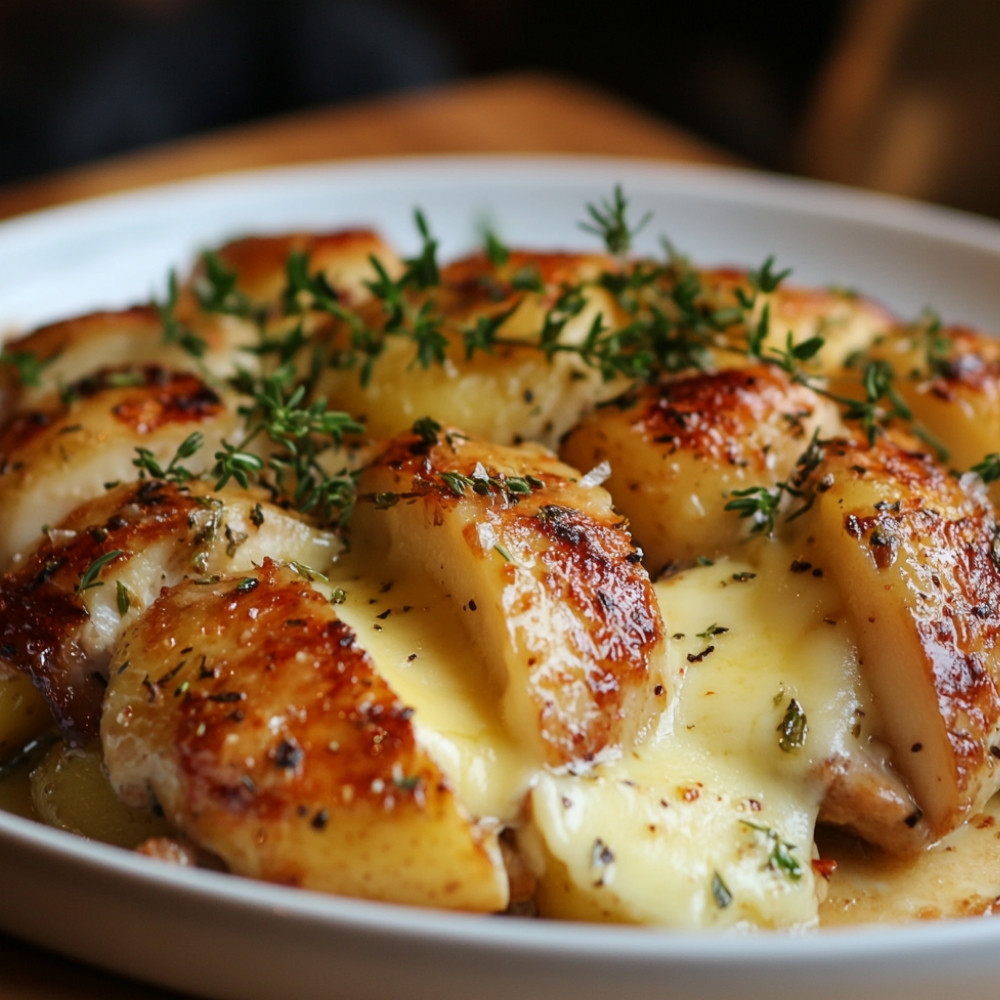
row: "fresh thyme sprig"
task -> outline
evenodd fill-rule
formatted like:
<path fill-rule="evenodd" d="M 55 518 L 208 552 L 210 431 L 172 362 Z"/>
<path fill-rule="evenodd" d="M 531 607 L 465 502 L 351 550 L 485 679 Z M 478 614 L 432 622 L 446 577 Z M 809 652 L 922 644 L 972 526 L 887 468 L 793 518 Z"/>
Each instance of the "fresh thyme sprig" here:
<path fill-rule="evenodd" d="M 154 300 L 154 305 L 162 326 L 162 339 L 165 344 L 178 346 L 195 359 L 203 358 L 207 350 L 207 343 L 204 338 L 185 325 L 177 316 L 177 309 L 180 299 L 179 284 L 176 271 L 171 270 L 168 279 L 167 296 L 163 302 Z"/>
<path fill-rule="evenodd" d="M 253 483 L 267 487 L 304 513 L 311 513 L 328 523 L 336 523 L 346 516 L 354 502 L 355 477 L 345 470 L 330 474 L 319 458 L 331 445 L 340 446 L 346 434 L 360 433 L 364 428 L 346 413 L 328 409 L 325 398 L 310 398 L 321 364 L 315 360 L 304 377 L 299 375 L 293 362 L 310 343 L 301 323 L 294 325 L 281 336 L 268 333 L 268 309 L 256 306 L 239 286 L 237 274 L 214 252 L 201 255 L 202 271 L 193 278 L 191 289 L 200 308 L 205 312 L 232 315 L 256 323 L 260 341 L 251 351 L 259 356 L 277 356 L 278 369 L 261 377 L 241 368 L 227 382 L 247 400 L 239 409 L 247 425 L 239 442 L 223 441 L 214 455 L 214 463 L 205 475 L 211 476 L 217 490 L 234 481 L 247 490 Z M 292 252 L 286 261 L 286 286 L 281 300 L 288 315 L 308 308 L 339 309 L 337 294 L 321 272 L 310 275 L 306 256 Z M 183 484 L 196 477 L 183 463 L 203 447 L 204 437 L 198 432 L 187 437 L 166 467 L 147 449 L 137 448 L 133 463 L 142 475 Z M 204 355 L 207 344 L 177 317 L 181 293 L 175 272 L 171 272 L 166 299 L 156 304 L 167 343 L 176 343 L 198 360 Z M 260 438 L 268 442 L 261 450 L 255 447 Z M 345 309 L 342 317 L 351 318 Z"/>
<path fill-rule="evenodd" d="M 101 571 L 111 562 L 123 553 L 123 549 L 115 549 L 105 553 L 93 560 L 82 574 L 75 589 L 75 594 L 79 595 L 87 590 L 98 587 L 103 586 L 103 581 L 99 579 Z"/>
<path fill-rule="evenodd" d="M 996 452 L 992 452 L 985 456 L 984 459 L 972 466 L 970 471 L 979 476 L 986 485 L 1000 480 L 1000 453 Z"/>
<path fill-rule="evenodd" d="M 329 409 L 325 399 L 306 400 L 306 386 L 296 379 L 293 366 L 287 365 L 261 378 L 242 371 L 234 380 L 248 399 L 239 411 L 246 421 L 246 431 L 237 443 L 223 441 L 214 455 L 214 463 L 204 475 L 211 478 L 217 491 L 234 481 L 245 490 L 258 483 L 290 502 L 302 513 L 313 513 L 326 523 L 339 523 L 348 516 L 355 500 L 356 475 L 344 469 L 330 474 L 320 458 L 332 446 L 341 446 L 346 436 L 363 432 L 363 426 L 346 413 Z M 133 463 L 142 478 L 153 478 L 184 485 L 199 476 L 183 463 L 204 447 L 204 436 L 195 431 L 183 441 L 167 465 L 163 465 L 149 449 L 137 447 Z M 261 438 L 267 442 L 260 452 L 252 447 Z"/>
<path fill-rule="evenodd" d="M 201 255 L 203 273 L 196 275 L 192 285 L 193 291 L 200 306 L 205 312 L 237 316 L 241 318 L 254 318 L 258 313 L 248 295 L 238 287 L 238 274 L 226 265 L 217 252 L 207 251 Z"/>
<path fill-rule="evenodd" d="M 782 500 L 789 489 L 786 482 L 780 481 L 771 487 L 761 485 L 730 491 L 733 498 L 726 503 L 724 510 L 737 512 L 740 518 L 752 520 L 751 532 L 773 535 Z"/>
<path fill-rule="evenodd" d="M 337 368 L 358 370 L 362 387 L 370 383 L 375 363 L 384 351 L 389 338 L 395 336 L 409 337 L 415 345 L 414 363 L 424 368 L 444 363 L 449 342 L 442 329 L 445 322 L 430 298 L 419 301 L 412 293 L 426 292 L 440 284 L 440 272 L 437 260 L 438 242 L 432 235 L 423 212 L 416 210 L 415 221 L 421 240 L 421 251 L 415 256 L 405 260 L 401 277 L 394 278 L 374 254 L 368 258 L 376 276 L 365 285 L 382 307 L 382 323 L 374 323 L 359 311 L 345 305 L 322 271 L 311 272 L 308 255 L 297 251 L 289 256 L 286 267 L 286 286 L 282 298 L 285 315 L 292 315 L 310 309 L 328 314 L 345 325 L 349 335 L 348 344 L 328 349 L 325 363 Z"/>
<path fill-rule="evenodd" d="M 440 272 L 437 260 L 438 242 L 432 235 L 424 214 L 419 208 L 414 211 L 414 218 L 422 243 L 420 252 L 416 257 L 404 259 L 405 269 L 399 283 L 403 286 L 424 290 L 440 285 Z"/>
<path fill-rule="evenodd" d="M 515 502 L 521 497 L 545 486 L 544 482 L 533 475 L 511 476 L 501 473 L 489 473 L 483 466 L 477 466 L 471 476 L 455 471 L 447 471 L 439 473 L 439 477 L 455 496 L 463 496 L 467 489 L 480 496 L 498 495 Z"/>
<path fill-rule="evenodd" d="M 377 321 L 370 308 L 357 309 L 342 301 L 321 272 L 311 273 L 307 256 L 300 253 L 289 256 L 283 302 L 286 316 L 311 310 L 328 313 L 338 321 L 347 337 L 326 342 L 324 358 L 312 361 L 314 370 L 326 365 L 343 370 L 357 369 L 362 386 L 369 385 L 376 363 L 392 337 L 408 338 L 414 345 L 413 367 L 426 368 L 446 364 L 452 339 L 457 333 L 467 360 L 482 352 L 493 353 L 501 346 L 540 350 L 550 362 L 558 354 L 575 356 L 582 365 L 598 371 L 604 379 L 650 380 L 660 374 L 711 367 L 711 349 L 727 342 L 726 331 L 747 320 L 759 294 L 772 293 L 788 272 L 775 270 L 772 258 L 752 275 L 752 292 L 739 297 L 734 305 L 713 306 L 697 272 L 668 249 L 667 263 L 626 258 L 635 236 L 649 221 L 648 213 L 635 225 L 627 216 L 628 202 L 618 185 L 611 199 L 587 206 L 588 219 L 579 225 L 600 236 L 618 263 L 595 278 L 573 282 L 546 291 L 536 268 L 519 268 L 516 274 L 483 278 L 495 284 L 498 301 L 510 300 L 504 308 L 453 328 L 438 308 L 436 290 L 441 280 L 436 241 L 421 211 L 414 214 L 423 247 L 416 256 L 406 259 L 400 277 L 393 277 L 379 259 L 371 257 L 374 276 L 366 285 L 382 309 Z M 516 292 L 550 295 L 536 338 L 504 338 L 504 325 L 521 304 Z M 585 336 L 568 342 L 565 331 L 584 313 L 597 286 L 611 292 L 630 318 L 624 326 L 599 312 L 591 320 Z M 492 232 L 486 235 L 486 257 L 497 271 L 509 265 L 509 251 Z M 285 361 L 303 346 L 301 331 L 295 348 L 285 348 L 273 339 L 262 342 L 257 352 L 279 352 Z M 764 333 L 758 320 L 757 341 Z"/>
<path fill-rule="evenodd" d="M 620 184 L 609 198 L 588 205 L 581 229 L 600 237 L 613 262 L 596 277 L 547 288 L 537 267 L 521 267 L 511 274 L 510 252 L 493 232 L 486 233 L 486 257 L 494 271 L 482 281 L 491 282 L 498 308 L 463 325 L 447 318 L 440 307 L 439 245 L 420 209 L 413 214 L 421 245 L 396 277 L 373 255 L 373 276 L 366 284 L 375 301 L 359 308 L 340 295 L 321 270 L 312 271 L 308 255 L 294 251 L 286 261 L 286 285 L 281 297 L 281 333 L 241 290 L 236 277 L 217 254 L 206 254 L 191 289 L 201 310 L 249 318 L 258 324 L 259 340 L 253 353 L 275 359 L 277 370 L 262 378 L 242 371 L 230 382 L 248 401 L 241 410 L 247 429 L 240 441 L 219 447 L 212 472 L 218 484 L 265 482 L 304 510 L 318 510 L 335 521 L 345 516 L 353 500 L 354 476 L 347 472 L 326 474 L 319 455 L 362 428 L 345 413 L 327 413 L 325 400 L 314 396 L 324 367 L 357 371 L 363 387 L 370 383 L 377 362 L 393 337 L 413 344 L 412 367 L 426 369 L 447 364 L 452 344 L 463 347 L 466 359 L 504 347 L 538 350 L 549 361 L 568 355 L 606 380 L 650 381 L 684 371 L 712 369 L 715 350 L 737 351 L 753 361 L 776 365 L 797 382 L 838 403 L 846 419 L 859 425 L 870 443 L 894 418 L 912 423 L 912 414 L 896 389 L 888 363 L 870 359 L 860 373 L 861 399 L 834 394 L 810 365 L 825 343 L 819 334 L 797 343 L 789 331 L 783 344 L 773 343 L 771 306 L 767 300 L 790 274 L 769 257 L 722 303 L 700 274 L 665 242 L 666 260 L 629 259 L 636 235 L 651 221 L 648 213 L 634 223 Z M 754 521 L 753 530 L 771 532 L 789 497 L 803 501 L 792 517 L 809 505 L 802 460 L 794 476 L 774 486 L 735 491 L 726 507 Z M 204 354 L 206 342 L 178 319 L 179 289 L 172 273 L 165 302 L 157 304 L 167 342 L 177 343 L 198 359 Z M 547 303 L 535 338 L 504 338 L 505 323 L 531 293 Z M 567 340 L 567 332 L 584 318 L 598 288 L 612 296 L 626 320 L 596 310 L 583 334 Z M 185 474 L 181 452 L 163 469 L 140 450 L 135 465 L 148 474 L 183 481 Z M 928 365 L 944 364 L 947 345 L 932 321 L 927 323 Z M 338 323 L 338 337 L 312 336 L 307 314 L 326 313 Z M 489 478 L 472 476 L 448 485 L 453 489 L 498 490 Z"/>
<path fill-rule="evenodd" d="M 749 357 L 759 360 L 764 360 L 763 349 L 770 332 L 770 303 L 765 303 L 755 324 L 751 322 L 760 296 L 773 294 L 784 280 L 791 274 L 791 269 L 787 268 L 779 272 L 774 271 L 775 258 L 772 254 L 765 261 L 761 268 L 748 273 L 748 290 L 738 286 L 735 293 L 746 322 L 747 353 Z"/>
<path fill-rule="evenodd" d="M 805 513 L 815 501 L 815 492 L 804 489 L 809 477 L 822 462 L 825 456 L 825 444 L 815 430 L 808 445 L 797 460 L 793 473 L 788 479 L 779 481 L 770 487 L 758 485 L 744 489 L 730 491 L 733 499 L 727 502 L 724 509 L 737 512 L 741 518 L 752 520 L 751 533 L 763 533 L 770 536 L 774 533 L 778 516 L 787 497 L 794 498 L 801 501 L 798 507 L 785 517 L 790 522 Z"/>
<path fill-rule="evenodd" d="M 192 432 L 179 446 L 167 465 L 163 466 L 158 462 L 153 452 L 145 447 L 136 447 L 136 456 L 131 463 L 139 470 L 140 478 L 150 478 L 183 484 L 195 478 L 195 474 L 182 464 L 200 450 L 204 442 L 203 435 L 199 432 Z"/>
<path fill-rule="evenodd" d="M 586 206 L 591 220 L 579 223 L 581 229 L 596 235 L 602 239 L 609 254 L 623 260 L 631 251 L 635 237 L 648 223 L 652 217 L 652 213 L 648 212 L 633 226 L 627 218 L 628 203 L 620 184 L 615 186 L 611 200 L 602 200 L 599 206 L 591 203 Z"/>
<path fill-rule="evenodd" d="M 918 328 L 920 338 L 923 342 L 927 369 L 930 374 L 949 377 L 955 374 L 956 363 L 952 343 L 945 333 L 940 316 L 932 311 L 925 311 Z"/>
<path fill-rule="evenodd" d="M 363 433 L 364 427 L 347 413 L 329 409 L 324 398 L 307 400 L 307 386 L 297 379 L 294 367 L 289 364 L 266 376 L 256 377 L 244 372 L 239 379 L 240 387 L 250 401 L 239 409 L 246 421 L 247 429 L 238 444 L 224 442 L 215 455 L 216 463 L 212 470 L 217 490 L 234 480 L 246 489 L 252 477 L 267 484 L 265 469 L 270 470 L 274 486 L 280 494 L 289 497 L 297 509 L 304 513 L 314 512 L 325 522 L 338 523 L 349 514 L 355 495 L 355 476 L 345 469 L 330 474 L 319 459 L 331 446 L 342 446 L 346 435 Z M 266 460 L 250 448 L 261 436 L 269 442 Z"/>
<path fill-rule="evenodd" d="M 803 875 L 802 865 L 792 852 L 796 850 L 797 846 L 783 839 L 777 831 L 770 827 L 747 820 L 739 820 L 741 824 L 763 835 L 769 848 L 767 867 L 773 870 L 781 872 L 793 881 L 798 881 Z"/>

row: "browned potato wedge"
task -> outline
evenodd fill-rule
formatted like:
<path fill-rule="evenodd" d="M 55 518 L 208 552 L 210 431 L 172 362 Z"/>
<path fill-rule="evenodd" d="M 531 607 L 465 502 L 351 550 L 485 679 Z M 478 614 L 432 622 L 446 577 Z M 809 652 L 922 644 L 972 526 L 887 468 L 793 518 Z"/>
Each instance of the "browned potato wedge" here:
<path fill-rule="evenodd" d="M 63 390 L 103 369 L 141 368 L 148 366 L 222 376 L 231 374 L 237 365 L 252 369 L 255 360 L 239 348 L 256 342 L 258 336 L 253 325 L 231 316 L 185 313 L 181 320 L 202 346 L 194 352 L 179 340 L 168 340 L 161 317 L 153 306 L 141 306 L 116 312 L 98 312 L 50 324 L 3 345 L 8 356 L 29 359 L 33 377 L 25 379 L 15 363 L 0 364 L 0 420 L 7 420 L 17 410 L 24 412 L 52 406 L 52 402 Z"/>
<path fill-rule="evenodd" d="M 1000 340 L 969 329 L 924 324 L 897 328 L 876 341 L 864 358 L 888 362 L 894 374 L 894 386 L 910 408 L 914 417 L 947 449 L 949 466 L 966 471 L 990 454 L 1000 451 Z"/>
<path fill-rule="evenodd" d="M 231 241 L 218 249 L 217 256 L 222 265 L 235 275 L 238 288 L 256 303 L 275 304 L 279 302 L 287 280 L 287 260 L 292 253 L 308 256 L 311 273 L 321 272 L 337 292 L 351 303 L 370 297 L 367 283 L 377 278 L 377 272 L 370 259 L 376 257 L 389 274 L 398 276 L 403 266 L 396 252 L 375 232 L 365 229 L 353 229 L 326 233 L 298 233 L 267 236 L 251 236 Z M 205 264 L 203 259 L 194 271 L 193 280 L 196 285 L 205 279 Z"/>
<path fill-rule="evenodd" d="M 139 474 L 134 464 L 139 446 L 148 450 L 165 468 L 186 438 L 196 431 L 203 436 L 203 447 L 184 464 L 196 474 L 210 464 L 223 439 L 234 434 L 242 422 L 231 394 L 213 389 L 196 375 L 151 365 L 139 368 L 103 369 L 69 387 L 69 400 L 43 409 L 20 412 L 0 429 L 0 505 L 5 513 L 5 530 L 0 541 L 0 568 L 35 540 L 44 526 L 59 523 L 76 505 L 102 492 L 109 483 L 132 480 Z"/>
<path fill-rule="evenodd" d="M 849 290 L 832 288 L 828 289 L 798 286 L 785 279 L 773 292 L 763 292 L 757 295 L 750 324 L 758 324 L 765 306 L 769 311 L 768 335 L 761 347 L 766 354 L 770 349 L 784 350 L 790 335 L 792 343 L 800 344 L 815 337 L 823 338 L 824 343 L 814 360 L 819 371 L 834 372 L 852 355 L 867 348 L 878 335 L 891 328 L 897 321 L 891 312 L 880 304 Z M 737 290 L 751 291 L 749 272 L 733 269 L 717 269 L 697 272 L 706 298 L 718 309 L 737 303 Z M 739 348 L 746 343 L 745 327 L 737 325 L 727 330 L 726 341 Z M 739 357 L 719 350 L 715 360 L 724 365 L 741 364 Z"/>

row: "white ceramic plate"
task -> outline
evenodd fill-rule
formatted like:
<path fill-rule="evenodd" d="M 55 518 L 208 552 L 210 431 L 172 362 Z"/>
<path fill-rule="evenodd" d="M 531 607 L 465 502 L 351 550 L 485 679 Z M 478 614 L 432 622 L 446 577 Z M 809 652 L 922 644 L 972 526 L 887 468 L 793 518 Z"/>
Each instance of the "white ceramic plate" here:
<path fill-rule="evenodd" d="M 429 912 L 315 895 L 207 872 L 178 870 L 0 813 L 0 927 L 15 935 L 150 982 L 211 997 L 370 1000 L 561 998 L 635 1000 L 784 1000 L 939 1000 L 941 996 L 995 995 L 1000 978 L 1000 920 L 972 920 L 910 927 L 787 935 L 717 936 Z M 945 318 L 1000 331 L 1000 224 L 835 188 L 735 171 L 670 167 L 628 161 L 491 157 L 387 161 L 262 172 L 193 182 L 49 211 L 0 225 L 0 331 L 21 328 L 91 307 L 124 305 L 163 291 L 169 266 L 186 267 L 199 248 L 245 232 L 373 224 L 405 249 L 416 248 L 412 208 L 424 209 L 447 257 L 472 246 L 487 219 L 507 241 L 550 248 L 594 246 L 578 226 L 585 203 L 609 196 L 620 181 L 637 213 L 654 212 L 641 249 L 655 249 L 660 234 L 701 263 L 759 265 L 770 252 L 802 282 L 846 285 L 866 291 L 907 316 L 933 305 Z"/>

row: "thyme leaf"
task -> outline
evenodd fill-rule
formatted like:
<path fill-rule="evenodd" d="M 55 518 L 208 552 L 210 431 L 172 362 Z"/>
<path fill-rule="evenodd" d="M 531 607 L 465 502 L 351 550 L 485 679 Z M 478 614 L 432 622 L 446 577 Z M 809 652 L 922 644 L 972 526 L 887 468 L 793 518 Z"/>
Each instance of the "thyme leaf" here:
<path fill-rule="evenodd" d="M 176 271 L 171 269 L 168 279 L 167 297 L 163 302 L 153 301 L 162 326 L 162 337 L 164 344 L 178 346 L 193 358 L 201 360 L 207 350 L 207 343 L 203 337 L 193 331 L 178 318 L 177 309 L 179 302 L 179 286 Z"/>
<path fill-rule="evenodd" d="M 254 310 L 250 299 L 238 286 L 238 277 L 235 271 L 227 266 L 217 252 L 207 251 L 201 257 L 204 273 L 197 276 L 193 284 L 193 290 L 201 308 L 207 312 L 231 315 L 246 318 L 253 316 Z"/>
<path fill-rule="evenodd" d="M 984 483 L 988 484 L 1000 480 L 1000 452 L 992 452 L 986 456 L 980 462 L 973 465 L 970 471 L 974 473 L 980 477 Z"/>
<path fill-rule="evenodd" d="M 766 866 L 771 869 L 782 873 L 792 880 L 797 881 L 802 877 L 803 871 L 802 865 L 792 853 L 798 847 L 785 840 L 772 828 L 747 820 L 739 820 L 741 824 L 763 834 L 770 849 Z"/>
<path fill-rule="evenodd" d="M 647 212 L 636 225 L 631 225 L 627 216 L 628 202 L 624 195 L 621 185 L 615 185 L 611 200 L 603 200 L 597 205 L 590 203 L 585 207 L 591 220 L 579 223 L 581 229 L 598 236 L 602 239 L 609 254 L 623 259 L 631 250 L 634 238 L 650 221 L 652 214 Z"/>
<path fill-rule="evenodd" d="M 795 698 L 791 698 L 784 715 L 775 730 L 780 734 L 778 742 L 781 750 L 787 753 L 800 748 L 805 745 L 808 730 L 807 717 L 800 704 Z"/>
<path fill-rule="evenodd" d="M 203 435 L 199 432 L 192 432 L 178 447 L 174 455 L 165 467 L 160 464 L 151 450 L 140 446 L 136 446 L 136 456 L 131 463 L 137 468 L 141 479 L 147 477 L 182 484 L 195 478 L 195 474 L 181 464 L 200 450 L 204 442 Z"/>
<path fill-rule="evenodd" d="M 103 582 L 98 578 L 104 567 L 123 553 L 123 549 L 115 549 L 105 553 L 93 560 L 82 574 L 75 589 L 75 594 L 78 595 L 89 589 L 103 586 Z"/>

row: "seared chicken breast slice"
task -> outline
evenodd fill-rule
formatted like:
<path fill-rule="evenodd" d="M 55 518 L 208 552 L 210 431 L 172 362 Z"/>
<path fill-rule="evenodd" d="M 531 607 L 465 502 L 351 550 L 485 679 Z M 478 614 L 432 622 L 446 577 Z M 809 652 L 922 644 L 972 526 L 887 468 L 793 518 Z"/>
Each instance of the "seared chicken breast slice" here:
<path fill-rule="evenodd" d="M 872 446 L 844 439 L 828 442 L 805 487 L 812 506 L 786 527 L 799 558 L 823 569 L 840 589 L 857 638 L 862 672 L 875 697 L 896 768 L 905 777 L 919 808 L 905 822 L 931 839 L 943 836 L 978 810 L 1000 786 L 1000 656 L 1000 573 L 996 553 L 997 517 L 976 477 L 955 478 L 926 457 L 880 436 Z"/>
<path fill-rule="evenodd" d="M 726 508 L 738 490 L 771 486 L 792 476 L 813 435 L 828 436 L 842 427 L 835 406 L 772 365 L 762 365 L 679 377 L 661 385 L 642 386 L 595 410 L 571 430 L 560 445 L 560 457 L 577 468 L 589 469 L 607 462 L 610 474 L 606 484 L 619 510 L 629 519 L 630 528 L 654 573 L 665 567 L 733 551 L 748 534 L 748 523 Z"/>
<path fill-rule="evenodd" d="M 509 893 L 495 829 L 474 820 L 455 797 L 447 779 L 416 738 L 411 709 L 397 698 L 350 627 L 339 620 L 334 606 L 297 573 L 268 559 L 248 574 L 207 584 L 189 581 L 167 590 L 127 629 L 111 664 L 101 727 L 105 761 L 112 784 L 128 804 L 156 803 L 179 830 L 223 859 L 234 873 L 312 889 L 411 904 L 491 912 L 505 908 Z"/>
<path fill-rule="evenodd" d="M 68 386 L 62 398 L 50 399 L 47 406 L 17 413 L 0 428 L 0 507 L 5 511 L 6 529 L 0 541 L 0 568 L 32 543 L 45 525 L 57 524 L 78 504 L 101 493 L 109 483 L 134 480 L 139 447 L 146 450 L 165 468 L 185 441 L 193 432 L 202 435 L 203 446 L 185 461 L 186 468 L 198 474 L 211 464 L 223 439 L 234 434 L 242 424 L 233 393 L 211 387 L 196 374 L 149 365 L 141 367 L 102 368 Z"/>
<path fill-rule="evenodd" d="M 0 420 L 7 420 L 15 411 L 28 412 L 48 406 L 52 397 L 101 370 L 151 367 L 193 372 L 203 376 L 224 377 L 232 374 L 237 367 L 254 368 L 254 356 L 240 349 L 257 342 L 258 335 L 252 324 L 232 316 L 204 314 L 192 308 L 178 318 L 179 327 L 172 338 L 167 334 L 162 317 L 154 306 L 139 306 L 116 312 L 97 312 L 47 325 L 21 337 L 6 341 L 4 348 L 6 361 L 0 364 Z"/>
<path fill-rule="evenodd" d="M 381 565 L 421 572 L 429 585 L 442 588 L 456 604 L 476 610 L 467 619 L 470 639 L 487 681 L 495 687 L 510 734 L 533 749 L 540 760 L 557 767 L 586 767 L 595 761 L 628 752 L 668 702 L 659 667 L 664 648 L 664 627 L 651 585 L 623 520 L 613 509 L 608 494 L 539 446 L 504 447 L 424 424 L 420 431 L 397 436 L 360 476 L 358 508 L 351 525 L 351 543 Z"/>
<path fill-rule="evenodd" d="M 270 555 L 323 570 L 339 548 L 333 536 L 266 501 L 261 494 L 235 489 L 216 492 L 197 479 L 183 486 L 154 479 L 123 484 L 81 505 L 48 529 L 36 547 L 0 578 L 0 653 L 3 663 L 29 675 L 63 728 L 71 734 L 88 735 L 96 730 L 101 700 L 107 684 L 107 664 L 124 628 L 167 587 L 187 578 L 206 580 L 218 574 L 245 572 Z"/>

